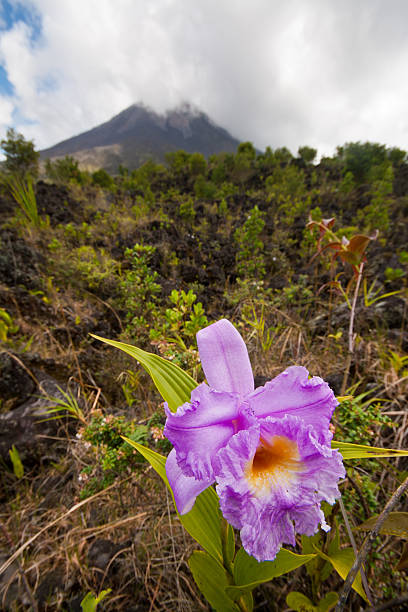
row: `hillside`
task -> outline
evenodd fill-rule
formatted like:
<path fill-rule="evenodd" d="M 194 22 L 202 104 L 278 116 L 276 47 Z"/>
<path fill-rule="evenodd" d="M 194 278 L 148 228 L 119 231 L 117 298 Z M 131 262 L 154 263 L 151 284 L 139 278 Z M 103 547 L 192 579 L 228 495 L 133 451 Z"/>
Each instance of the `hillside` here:
<path fill-rule="evenodd" d="M 183 529 L 161 478 L 122 436 L 166 457 L 172 447 L 163 434 L 166 417 L 162 398 L 139 361 L 99 340 L 97 336 L 137 346 L 183 368 L 196 382 L 204 381 L 195 333 L 224 317 L 237 327 L 248 349 L 256 387 L 261 387 L 291 366 L 303 366 L 311 375 L 323 378 L 340 400 L 329 425 L 323 408 L 319 419 L 338 442 L 406 451 L 408 447 L 408 327 L 408 158 L 406 152 L 373 143 L 347 143 L 332 156 L 313 163 L 316 151 L 304 146 L 295 157 L 285 148 L 258 153 L 250 143 L 241 143 L 235 152 L 205 157 L 180 151 L 167 154 L 167 165 L 150 161 L 135 170 L 115 175 L 74 170 L 70 175 L 50 165 L 50 174 L 34 184 L 34 194 L 21 198 L 21 188 L 11 194 L 3 180 L 0 190 L 0 460 L 0 513 L 3 542 L 0 564 L 0 601 L 3 610 L 79 611 L 86 593 L 109 590 L 100 609 L 111 611 L 157 612 L 210 610 L 187 563 L 197 544 Z M 301 593 L 310 609 L 329 609 L 340 593 L 354 558 L 348 523 L 359 550 L 370 527 L 364 523 L 381 512 L 408 474 L 407 456 L 345 458 L 346 475 L 338 482 L 343 500 L 321 505 L 330 529 L 311 537 L 297 534 L 293 546 L 285 541 L 284 548 L 308 556 L 294 572 L 276 576 L 255 588 L 253 612 L 283 612 Z M 363 566 L 375 608 L 368 604 L 361 586 L 350 594 L 345 610 L 405 609 L 407 575 L 406 518 L 385 524 Z M 301 387 L 273 397 L 274 419 L 301 420 L 303 407 L 322 409 L 305 397 L 323 382 L 305 377 Z M 315 449 L 304 461 L 288 457 L 296 482 L 304 477 L 306 461 L 313 461 L 324 444 L 308 426 L 301 430 Z M 231 426 L 234 433 L 244 418 L 253 419 L 236 393 L 213 391 L 243 408 Z M 402 494 L 393 512 L 408 513 L 408 497 Z M 241 546 L 239 528 L 226 553 Z M 310 471 L 314 497 L 321 490 Z"/>
<path fill-rule="evenodd" d="M 223 152 L 234 152 L 239 142 L 225 130 L 214 123 L 205 114 L 185 105 L 161 115 L 156 113 L 144 106 L 134 104 L 108 121 L 90 130 L 59 143 L 40 152 L 42 159 L 70 156 L 74 156 L 82 166 L 91 169 L 103 168 L 111 172 L 116 172 L 120 164 L 132 170 L 149 159 L 163 162 L 165 153 L 182 149 L 190 153 L 196 152 L 201 153 L 206 157 Z"/>

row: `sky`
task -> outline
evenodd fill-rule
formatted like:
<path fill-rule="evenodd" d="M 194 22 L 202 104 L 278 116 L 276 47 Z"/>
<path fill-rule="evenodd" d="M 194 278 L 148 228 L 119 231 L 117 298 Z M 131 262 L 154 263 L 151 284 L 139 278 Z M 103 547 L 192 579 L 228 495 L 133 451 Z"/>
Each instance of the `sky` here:
<path fill-rule="evenodd" d="M 13 127 L 41 149 L 97 126 L 134 103 L 143 103 L 159 113 L 187 102 L 208 114 L 211 119 L 242 141 L 250 140 L 259 149 L 287 146 L 294 153 L 303 145 L 315 147 L 320 154 L 331 155 L 345 142 L 372 141 L 408 150 L 408 1 L 402 0 L 197 0 L 0 0 L 0 138 L 4 138 L 8 127 Z"/>

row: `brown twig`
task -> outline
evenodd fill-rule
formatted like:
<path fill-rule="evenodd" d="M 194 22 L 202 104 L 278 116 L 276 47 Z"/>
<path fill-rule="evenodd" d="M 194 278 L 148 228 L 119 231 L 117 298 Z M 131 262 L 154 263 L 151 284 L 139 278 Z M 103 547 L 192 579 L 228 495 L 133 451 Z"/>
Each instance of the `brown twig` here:
<path fill-rule="evenodd" d="M 400 498 L 408 488 L 408 476 L 394 493 L 379 516 L 373 528 L 364 541 L 359 553 L 356 557 L 354 562 L 348 574 L 334 612 L 341 612 L 343 611 L 353 583 L 356 576 L 361 566 L 364 562 L 371 546 L 373 542 L 378 535 L 383 525 L 389 514 L 395 506 Z"/>
<path fill-rule="evenodd" d="M 362 261 L 358 269 L 358 274 L 351 307 L 348 336 L 348 354 L 346 362 L 341 390 L 341 395 L 344 395 L 347 387 L 347 383 L 351 364 L 352 357 L 354 352 L 355 339 L 354 330 L 354 322 L 356 310 L 357 301 L 361 282 L 364 268 L 364 261 Z"/>

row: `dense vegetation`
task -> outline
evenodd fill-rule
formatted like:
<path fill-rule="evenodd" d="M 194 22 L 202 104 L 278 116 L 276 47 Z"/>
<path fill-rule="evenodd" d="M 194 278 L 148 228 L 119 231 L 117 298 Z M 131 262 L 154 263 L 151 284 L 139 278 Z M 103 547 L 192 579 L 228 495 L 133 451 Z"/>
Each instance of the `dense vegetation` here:
<path fill-rule="evenodd" d="M 284 148 L 258 153 L 250 142 L 240 144 L 236 153 L 209 157 L 180 151 L 167 155 L 167 166 L 150 161 L 132 172 L 121 167 L 118 176 L 81 170 L 73 157 L 46 162 L 41 169 L 33 144 L 11 131 L 1 143 L 7 158 L 2 171 L 0 245 L 0 391 L 1 517 L 2 562 L 30 540 L 0 578 L 0 608 L 14 610 L 78 610 L 85 593 L 112 589 L 103 602 L 106 610 L 206 610 L 185 562 L 194 544 L 185 536 L 159 480 L 120 435 L 142 442 L 164 454 L 171 448 L 162 435 L 164 417 L 161 400 L 146 374 L 132 360 L 92 338 L 90 334 L 113 338 L 156 352 L 176 362 L 198 380 L 202 379 L 195 342 L 196 331 L 223 316 L 234 322 L 245 339 L 259 386 L 291 364 L 303 365 L 329 382 L 337 395 L 349 396 L 335 412 L 336 439 L 382 447 L 404 448 L 407 444 L 408 333 L 407 329 L 408 215 L 408 160 L 406 152 L 371 143 L 349 143 L 315 164 L 316 150 L 302 146 L 296 157 Z M 341 485 L 344 503 L 352 528 L 381 511 L 391 494 L 408 474 L 406 459 L 347 462 L 348 477 Z M 365 568 L 374 603 L 402 597 L 406 583 L 407 549 L 402 538 L 382 535 Z M 255 610 L 284 610 L 288 593 L 299 590 L 317 605 L 328 592 L 341 589 L 342 580 L 328 566 L 305 568 L 258 589 Z M 345 545 L 349 538 L 338 503 L 331 510 L 329 520 L 333 527 L 323 546 L 328 546 L 338 529 Z M 350 609 L 357 610 L 368 605 L 355 593 Z M 365 534 L 354 531 L 357 547 Z M 408 510 L 406 496 L 398 509 Z"/>

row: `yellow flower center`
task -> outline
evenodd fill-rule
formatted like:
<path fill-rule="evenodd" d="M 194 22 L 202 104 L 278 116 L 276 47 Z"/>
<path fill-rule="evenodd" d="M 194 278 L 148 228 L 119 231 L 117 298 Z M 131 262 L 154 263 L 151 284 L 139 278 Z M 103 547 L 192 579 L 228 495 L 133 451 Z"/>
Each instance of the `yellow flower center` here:
<path fill-rule="evenodd" d="M 298 472 L 302 470 L 297 444 L 284 436 L 274 436 L 266 440 L 262 438 L 253 459 L 247 466 L 246 474 L 252 493 L 259 497 L 267 495 L 273 487 L 286 488 L 295 481 Z"/>

